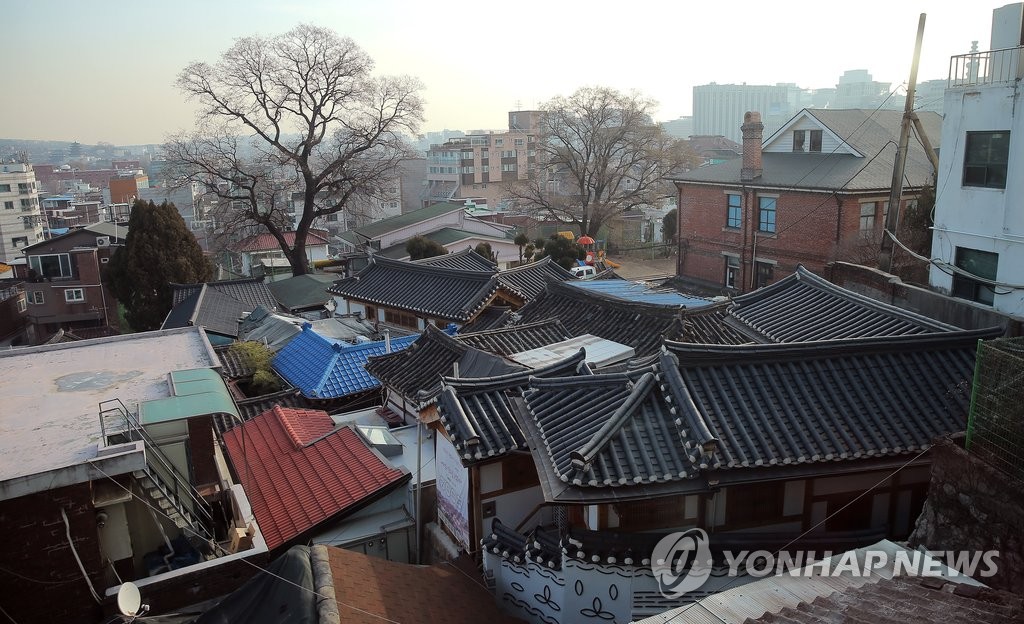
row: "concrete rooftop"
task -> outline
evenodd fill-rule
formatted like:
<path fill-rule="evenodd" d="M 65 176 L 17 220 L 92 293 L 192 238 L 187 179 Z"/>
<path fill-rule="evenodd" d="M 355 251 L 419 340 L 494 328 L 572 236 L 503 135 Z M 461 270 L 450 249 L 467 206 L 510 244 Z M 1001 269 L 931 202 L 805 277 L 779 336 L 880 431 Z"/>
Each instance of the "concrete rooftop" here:
<path fill-rule="evenodd" d="M 139 402 L 170 397 L 168 375 L 171 371 L 215 366 L 219 363 L 203 331 L 196 326 L 5 351 L 0 352 L 0 445 L 0 483 L 71 467 L 96 458 L 101 435 L 98 406 L 101 401 L 118 398 L 131 410 L 136 410 Z"/>

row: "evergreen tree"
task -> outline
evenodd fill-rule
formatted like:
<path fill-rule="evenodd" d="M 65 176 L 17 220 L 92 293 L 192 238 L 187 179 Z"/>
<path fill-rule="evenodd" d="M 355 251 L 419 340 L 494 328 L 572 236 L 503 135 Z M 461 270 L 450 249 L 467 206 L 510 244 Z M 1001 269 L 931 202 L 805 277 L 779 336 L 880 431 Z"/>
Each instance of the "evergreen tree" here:
<path fill-rule="evenodd" d="M 538 260 L 550 256 L 554 262 L 567 269 L 577 264 L 576 260 L 580 260 L 584 259 L 586 254 L 583 248 L 575 242 L 569 239 L 556 235 L 552 235 L 545 243 L 543 248 L 537 255 Z"/>
<path fill-rule="evenodd" d="M 439 243 L 430 239 L 418 235 L 409 239 L 406 243 L 405 247 L 406 251 L 410 256 L 410 260 L 417 260 L 447 254 L 447 249 Z"/>
<path fill-rule="evenodd" d="M 138 201 L 133 206 L 124 247 L 112 257 L 103 276 L 105 282 L 126 310 L 126 319 L 133 330 L 140 331 L 158 329 L 172 306 L 172 292 L 170 283 L 197 283 L 211 280 L 213 268 L 173 204 Z"/>

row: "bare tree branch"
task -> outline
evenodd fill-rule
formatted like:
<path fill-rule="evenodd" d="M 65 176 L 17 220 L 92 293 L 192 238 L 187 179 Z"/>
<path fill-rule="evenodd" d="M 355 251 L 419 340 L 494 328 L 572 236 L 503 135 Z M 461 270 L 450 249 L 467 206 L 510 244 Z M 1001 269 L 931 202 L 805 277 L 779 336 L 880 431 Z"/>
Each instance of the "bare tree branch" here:
<path fill-rule="evenodd" d="M 221 222 L 225 227 L 260 229 L 270 232 L 280 244 L 296 275 L 307 272 L 306 238 L 316 218 L 343 211 L 355 198 L 382 196 L 381 188 L 393 177 L 401 160 L 414 154 L 404 137 L 416 134 L 423 115 L 419 81 L 409 77 L 373 77 L 373 60 L 352 41 L 319 26 L 301 25 L 281 35 L 267 38 L 256 36 L 239 39 L 215 64 L 191 63 L 178 76 L 178 87 L 200 105 L 197 130 L 172 137 L 165 145 L 168 161 L 180 181 L 199 182 L 209 195 L 218 199 Z M 302 201 L 293 218 L 289 211 L 291 192 L 301 193 Z M 295 229 L 294 244 L 289 246 L 284 233 Z"/>
<path fill-rule="evenodd" d="M 669 137 L 651 118 L 656 103 L 638 94 L 625 94 L 606 87 L 582 88 L 569 97 L 556 97 L 542 106 L 541 133 L 536 148 L 537 158 L 528 181 L 509 186 L 508 193 L 519 204 L 535 214 L 578 225 L 582 233 L 596 236 L 603 225 L 628 210 L 657 203 L 673 193 L 664 178 L 670 171 L 699 162 L 694 154 L 680 142 Z"/>

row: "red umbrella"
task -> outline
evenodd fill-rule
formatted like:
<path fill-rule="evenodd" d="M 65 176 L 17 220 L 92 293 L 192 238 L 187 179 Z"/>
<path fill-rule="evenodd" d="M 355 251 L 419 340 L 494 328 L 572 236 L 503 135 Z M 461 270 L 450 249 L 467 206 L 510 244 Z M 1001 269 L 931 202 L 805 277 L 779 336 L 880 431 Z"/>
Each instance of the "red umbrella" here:
<path fill-rule="evenodd" d="M 578 244 L 583 245 L 591 245 L 595 243 L 594 239 L 586 235 L 582 235 L 577 241 Z"/>

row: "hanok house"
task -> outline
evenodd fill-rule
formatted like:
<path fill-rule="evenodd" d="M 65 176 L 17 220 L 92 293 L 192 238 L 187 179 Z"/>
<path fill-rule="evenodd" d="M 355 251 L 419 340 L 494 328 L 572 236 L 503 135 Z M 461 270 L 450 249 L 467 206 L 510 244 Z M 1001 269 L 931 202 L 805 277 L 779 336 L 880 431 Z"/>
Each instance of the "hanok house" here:
<path fill-rule="evenodd" d="M 27 280 L 25 287 L 28 306 L 28 329 L 31 342 L 38 344 L 61 329 L 77 332 L 81 330 L 115 334 L 119 325 L 116 300 L 102 281 L 103 268 L 122 245 L 128 228 L 106 223 L 99 223 L 22 248 L 27 263 L 16 267 L 16 275 Z"/>
<path fill-rule="evenodd" d="M 543 497 L 542 507 L 523 520 L 521 507 L 506 521 L 499 510 L 484 533 L 485 567 L 496 578 L 498 598 L 530 621 L 572 621 L 579 609 L 609 610 L 609 619 L 624 621 L 667 608 L 649 571 L 649 551 L 664 533 L 696 526 L 712 532 L 719 547 L 758 549 L 781 545 L 827 518 L 804 542 L 818 550 L 857 546 L 887 536 L 905 536 L 921 504 L 927 484 L 926 450 L 933 437 L 962 429 L 966 423 L 967 397 L 977 339 L 997 335 L 1000 329 L 966 332 L 840 289 L 800 267 L 797 272 L 768 288 L 738 298 L 732 303 L 690 312 L 681 321 L 691 326 L 680 334 L 694 344 L 666 341 L 621 372 L 567 377 L 529 380 L 501 413 L 490 407 L 501 403 L 471 400 L 474 394 L 502 390 L 484 380 L 453 381 L 440 396 L 438 407 L 442 423 L 473 422 L 472 432 L 512 431 L 531 449 Z M 880 486 L 865 503 L 831 515 L 876 483 Z M 508 453 L 506 446 L 488 455 L 490 462 Z M 897 478 L 884 478 L 909 460 Z"/>
<path fill-rule="evenodd" d="M 135 582 L 155 614 L 230 592 L 256 570 L 249 562 L 263 563 L 267 551 L 257 524 L 250 524 L 249 501 L 243 488 L 233 480 L 213 436 L 213 416 L 238 417 L 232 399 L 216 370 L 217 360 L 201 328 L 188 328 L 128 335 L 0 352 L 0 373 L 5 381 L 4 409 L 0 411 L 0 429 L 4 430 L 5 461 L 0 464 L 0 528 L 9 536 L 0 547 L 4 593 L 3 609 L 17 622 L 95 622 L 111 608 L 121 580 Z"/>
<path fill-rule="evenodd" d="M 893 167 L 902 116 L 902 111 L 805 109 L 765 141 L 759 112 L 747 113 L 743 125 L 743 158 L 675 175 L 673 179 L 679 192 L 677 275 L 688 283 L 725 294 L 745 292 L 773 282 L 793 272 L 799 263 L 819 274 L 828 262 L 839 260 L 862 264 L 876 260 L 888 207 Z M 915 201 L 922 186 L 934 183 L 934 166 L 918 141 L 911 141 L 906 161 L 903 209 Z M 918 115 L 935 149 L 939 147 L 941 116 L 924 110 Z"/>
<path fill-rule="evenodd" d="M 466 270 L 426 264 L 392 260 L 372 255 L 369 265 L 355 276 L 339 280 L 331 286 L 330 291 L 338 300 L 337 312 L 346 314 L 361 313 L 366 319 L 410 332 L 423 331 L 428 324 L 443 328 L 450 323 L 461 325 L 471 322 L 487 305 L 507 305 L 515 309 L 524 305 L 523 296 L 501 284 L 495 271 Z"/>

